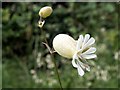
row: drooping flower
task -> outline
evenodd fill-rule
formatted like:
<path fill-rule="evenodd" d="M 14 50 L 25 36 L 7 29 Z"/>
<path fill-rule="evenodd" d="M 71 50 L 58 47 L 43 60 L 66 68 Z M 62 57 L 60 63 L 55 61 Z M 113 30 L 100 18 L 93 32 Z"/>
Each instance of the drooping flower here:
<path fill-rule="evenodd" d="M 59 34 L 54 38 L 53 42 L 53 46 L 56 52 L 62 56 L 66 58 L 72 59 L 72 63 L 73 67 L 77 68 L 78 72 L 79 75 L 81 76 L 85 75 L 84 74 L 85 69 L 86 71 L 90 71 L 90 67 L 86 59 L 90 59 L 98 57 L 96 56 L 98 55 L 94 54 L 96 50 L 96 48 L 91 46 L 95 43 L 95 40 L 92 36 L 91 39 L 89 34 L 84 35 L 86 36 L 84 38 L 83 35 L 80 35 L 78 40 L 74 40 L 73 38 L 68 35 L 64 34 Z"/>

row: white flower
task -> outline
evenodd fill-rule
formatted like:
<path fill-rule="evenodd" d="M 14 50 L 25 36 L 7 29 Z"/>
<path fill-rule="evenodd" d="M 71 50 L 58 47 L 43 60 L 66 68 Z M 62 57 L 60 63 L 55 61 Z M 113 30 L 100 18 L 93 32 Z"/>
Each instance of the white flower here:
<path fill-rule="evenodd" d="M 85 60 L 88 59 L 96 58 L 97 56 L 98 55 L 94 54 L 96 50 L 96 48 L 91 46 L 95 43 L 95 40 L 92 36 L 91 39 L 89 34 L 86 34 L 84 38 L 83 35 L 80 35 L 78 40 L 77 41 L 76 50 L 77 50 L 75 54 L 73 56 L 72 64 L 76 69 L 77 67 L 78 73 L 81 77 L 82 76 L 84 75 L 84 70 L 90 71 L 90 66 L 86 63 L 89 63 Z M 82 62 L 83 60 L 84 62 L 85 63 Z"/>
<path fill-rule="evenodd" d="M 72 60 L 72 64 L 76 69 L 77 67 L 78 73 L 81 76 L 85 75 L 84 74 L 85 69 L 86 71 L 90 71 L 90 66 L 89 66 L 87 61 L 85 60 L 88 59 L 96 58 L 97 56 L 98 55 L 94 54 L 96 50 L 96 48 L 91 46 L 95 43 L 95 40 L 92 36 L 91 39 L 89 34 L 84 35 L 86 36 L 84 38 L 83 35 L 80 35 L 78 40 L 77 41 L 73 39 L 73 38 L 68 35 L 64 34 L 60 34 L 56 36 L 53 41 L 53 46 L 56 52 L 62 56 L 70 59 L 70 58 L 74 59 Z"/>

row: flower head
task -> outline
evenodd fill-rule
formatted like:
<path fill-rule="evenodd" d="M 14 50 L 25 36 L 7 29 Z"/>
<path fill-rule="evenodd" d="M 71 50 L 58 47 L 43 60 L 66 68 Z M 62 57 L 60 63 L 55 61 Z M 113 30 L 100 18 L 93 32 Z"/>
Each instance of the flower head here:
<path fill-rule="evenodd" d="M 45 22 L 45 19 L 43 18 L 46 18 L 51 15 L 51 14 L 53 10 L 50 6 L 46 6 L 42 8 L 41 8 L 39 12 L 40 20 L 38 21 L 38 25 L 41 29 L 42 28 Z"/>
<path fill-rule="evenodd" d="M 89 66 L 87 61 L 85 60 L 88 59 L 96 58 L 97 56 L 98 55 L 94 54 L 96 50 L 96 48 L 91 46 L 95 43 L 95 40 L 92 36 L 91 39 L 89 34 L 84 35 L 86 36 L 84 38 L 83 35 L 80 35 L 78 40 L 77 41 L 73 39 L 73 38 L 68 35 L 64 34 L 60 34 L 56 36 L 53 41 L 53 46 L 56 52 L 62 56 L 70 59 L 71 57 L 72 59 L 72 63 L 73 67 L 77 68 L 78 72 L 79 75 L 81 76 L 85 75 L 84 74 L 85 69 L 86 71 L 90 71 L 90 66 Z"/>
<path fill-rule="evenodd" d="M 50 6 L 46 6 L 42 8 L 41 8 L 39 12 L 40 17 L 45 18 L 51 15 L 51 14 L 53 10 Z"/>

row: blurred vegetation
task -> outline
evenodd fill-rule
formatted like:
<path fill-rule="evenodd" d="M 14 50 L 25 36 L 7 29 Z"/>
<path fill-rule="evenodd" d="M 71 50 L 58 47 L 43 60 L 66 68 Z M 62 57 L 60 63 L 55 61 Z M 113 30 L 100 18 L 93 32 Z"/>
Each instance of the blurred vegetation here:
<path fill-rule="evenodd" d="M 77 39 L 80 34 L 84 34 L 88 33 L 96 39 L 95 47 L 97 48 L 97 52 L 98 58 L 95 60 L 88 60 L 93 65 L 90 72 L 86 72 L 86 74 L 82 77 L 78 76 L 77 70 L 72 67 L 71 60 L 68 60 L 62 57 L 55 53 L 55 57 L 59 71 L 63 87 L 66 88 L 104 88 L 114 88 L 118 87 L 118 79 L 120 76 L 118 76 L 118 57 L 120 54 L 120 43 L 118 43 L 118 37 L 120 37 L 118 30 L 118 4 L 114 3 L 59 3 L 61 2 L 55 3 L 48 3 L 34 2 L 30 3 L 26 2 L 15 2 L 10 3 L 4 2 L 2 5 L 2 58 L 3 56 L 2 63 L 2 67 L 3 75 L 2 79 L 3 87 L 10 88 L 18 88 L 22 87 L 27 88 L 42 88 L 59 87 L 59 84 L 55 75 L 53 62 L 52 61 L 49 52 L 46 48 L 41 42 L 44 41 L 43 34 L 42 36 L 40 30 L 38 27 L 38 23 L 39 17 L 38 13 L 41 7 L 48 5 L 53 7 L 53 12 L 51 16 L 47 18 L 43 29 L 47 33 L 46 36 L 50 46 L 52 47 L 52 41 L 55 36 L 60 33 L 64 33 L 68 34 Z M 36 60 L 34 56 L 35 52 L 34 48 L 35 46 L 35 39 L 37 35 L 39 38 L 39 46 L 40 62 L 36 64 Z M 37 76 L 31 74 L 30 71 L 35 68 L 37 72 Z M 36 77 L 37 77 L 39 81 L 33 79 Z"/>

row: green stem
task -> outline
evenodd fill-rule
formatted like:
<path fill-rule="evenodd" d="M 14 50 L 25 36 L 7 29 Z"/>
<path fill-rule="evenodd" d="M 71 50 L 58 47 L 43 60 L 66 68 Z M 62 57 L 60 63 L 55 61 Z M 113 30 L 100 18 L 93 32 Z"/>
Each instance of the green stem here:
<path fill-rule="evenodd" d="M 63 90 L 62 85 L 58 71 L 57 65 L 55 60 L 54 57 L 53 53 L 49 53 L 51 54 L 51 57 L 53 61 L 55 67 L 55 71 L 57 75 L 58 80 L 61 88 L 61 90 Z M 47 44 L 48 46 L 47 38 L 46 40 L 46 35 L 45 31 L 41 28 L 41 33 L 44 37 L 46 45 Z"/>
<path fill-rule="evenodd" d="M 54 63 L 55 68 L 55 72 L 56 72 L 59 83 L 62 90 L 63 90 L 62 85 L 58 71 L 57 65 L 55 59 L 54 60 L 54 56 L 51 52 L 51 57 Z"/>

